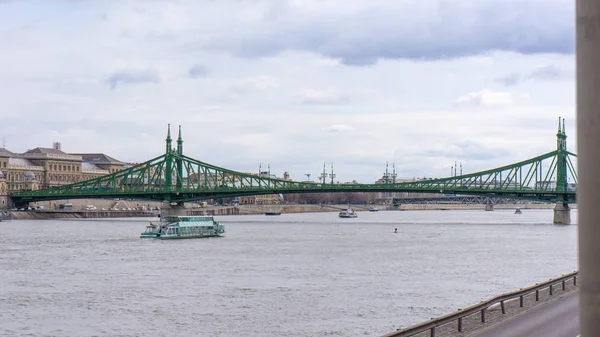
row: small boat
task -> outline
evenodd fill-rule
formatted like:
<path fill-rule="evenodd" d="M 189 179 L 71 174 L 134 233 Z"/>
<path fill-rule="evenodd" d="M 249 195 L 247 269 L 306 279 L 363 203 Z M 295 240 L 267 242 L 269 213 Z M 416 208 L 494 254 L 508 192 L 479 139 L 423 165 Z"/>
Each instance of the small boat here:
<path fill-rule="evenodd" d="M 346 209 L 339 212 L 338 216 L 341 218 L 356 218 L 358 215 L 353 210 L 349 208 L 350 209 Z"/>
<path fill-rule="evenodd" d="M 372 212 L 377 212 L 380 210 L 376 208 L 370 208 L 369 211 Z"/>
<path fill-rule="evenodd" d="M 281 212 L 266 212 L 265 215 L 270 216 L 276 216 L 281 215 Z"/>
<path fill-rule="evenodd" d="M 521 210 L 518 208 L 515 210 L 515 214 L 522 214 Z"/>
<path fill-rule="evenodd" d="M 161 223 L 157 224 L 150 223 L 146 228 L 145 232 L 141 233 L 140 238 L 179 239 L 195 238 L 216 237 L 221 236 L 225 231 L 224 226 L 214 220 L 214 218 L 209 216 L 167 216 L 161 219 Z"/>
<path fill-rule="evenodd" d="M 6 220 L 10 220 L 12 219 L 12 215 L 9 213 L 5 212 L 1 212 L 0 215 L 0 221 Z"/>

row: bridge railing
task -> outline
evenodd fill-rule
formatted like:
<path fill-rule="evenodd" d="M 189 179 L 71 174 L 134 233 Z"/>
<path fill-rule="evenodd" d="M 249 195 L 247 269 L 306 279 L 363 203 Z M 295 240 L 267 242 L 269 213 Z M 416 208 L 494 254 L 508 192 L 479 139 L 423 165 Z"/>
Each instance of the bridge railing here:
<path fill-rule="evenodd" d="M 486 311 L 489 307 L 500 304 L 502 314 L 506 314 L 505 307 L 505 302 L 519 298 L 521 308 L 524 304 L 524 296 L 535 293 L 537 302 L 539 299 L 539 291 L 548 288 L 551 296 L 555 285 L 561 284 L 564 291 L 567 280 L 573 280 L 573 285 L 577 284 L 578 271 L 562 276 L 533 286 L 509 293 L 504 294 L 464 309 L 460 309 L 457 312 L 437 318 L 403 329 L 398 329 L 397 331 L 387 334 L 381 337 L 407 337 L 416 335 L 424 332 L 429 331 L 431 337 L 435 337 L 436 328 L 446 325 L 450 323 L 456 322 L 456 331 L 463 332 L 463 318 L 476 314 L 481 315 L 481 322 L 485 324 L 486 316 Z"/>

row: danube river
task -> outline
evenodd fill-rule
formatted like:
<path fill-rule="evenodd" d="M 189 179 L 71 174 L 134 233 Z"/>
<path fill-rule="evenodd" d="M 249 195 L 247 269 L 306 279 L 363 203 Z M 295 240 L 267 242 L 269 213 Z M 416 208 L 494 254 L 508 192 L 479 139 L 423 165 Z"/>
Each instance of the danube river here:
<path fill-rule="evenodd" d="M 343 336 L 376 336 L 471 305 L 500 293 L 515 290 L 577 269 L 577 226 L 552 226 L 552 210 L 524 210 L 522 215 L 497 210 L 493 212 L 463 211 L 360 212 L 357 219 L 339 219 L 336 213 L 286 214 L 268 217 L 263 215 L 217 217 L 227 228 L 227 237 L 219 238 L 164 241 L 138 238 L 149 219 L 0 221 L 0 336 Z M 576 222 L 577 212 L 572 210 L 572 217 Z"/>

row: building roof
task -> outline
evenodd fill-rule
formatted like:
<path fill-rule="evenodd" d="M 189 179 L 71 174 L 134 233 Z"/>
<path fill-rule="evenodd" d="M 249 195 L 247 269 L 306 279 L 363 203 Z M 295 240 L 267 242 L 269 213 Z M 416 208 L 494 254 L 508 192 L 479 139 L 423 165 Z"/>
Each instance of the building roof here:
<path fill-rule="evenodd" d="M 46 154 L 59 154 L 66 155 L 68 154 L 60 150 L 52 148 L 48 148 L 38 147 L 37 148 L 31 149 L 25 152 L 24 154 L 35 154 L 39 153 Z"/>
<path fill-rule="evenodd" d="M 40 165 L 36 164 L 27 159 L 21 158 L 10 157 L 8 163 L 9 167 L 28 167 L 36 169 L 42 169 L 44 168 Z"/>
<path fill-rule="evenodd" d="M 0 148 L 0 157 L 10 157 L 14 153 L 4 148 Z"/>
<path fill-rule="evenodd" d="M 82 162 L 82 170 L 83 172 L 88 171 L 102 171 L 108 173 L 108 170 L 103 169 L 99 167 L 92 163 L 83 161 L 85 162 Z"/>
<path fill-rule="evenodd" d="M 84 162 L 87 162 L 95 164 L 105 164 L 103 165 L 112 164 L 123 165 L 124 163 L 112 157 L 102 153 L 79 153 L 77 154 L 71 154 L 74 155 L 80 156 L 82 157 Z"/>

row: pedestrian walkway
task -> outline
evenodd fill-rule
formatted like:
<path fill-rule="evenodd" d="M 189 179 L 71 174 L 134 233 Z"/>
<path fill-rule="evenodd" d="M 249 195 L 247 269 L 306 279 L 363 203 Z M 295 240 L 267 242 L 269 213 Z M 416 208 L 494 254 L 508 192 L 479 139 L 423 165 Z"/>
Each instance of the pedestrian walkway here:
<path fill-rule="evenodd" d="M 480 313 L 473 314 L 462 318 L 462 332 L 458 331 L 458 322 L 454 321 L 435 328 L 435 337 L 463 337 L 468 336 L 479 337 L 504 336 L 517 337 L 517 334 L 499 335 L 494 334 L 488 335 L 481 334 L 492 327 L 504 322 L 510 325 L 509 320 L 526 313 L 543 307 L 555 305 L 555 302 L 559 303 L 561 299 L 567 296 L 578 298 L 577 294 L 578 286 L 573 284 L 573 279 L 565 282 L 564 291 L 561 284 L 557 284 L 552 287 L 552 295 L 550 288 L 540 289 L 536 299 L 536 292 L 523 296 L 523 307 L 518 297 L 512 300 L 504 302 L 504 314 L 500 304 L 489 307 L 485 312 L 485 322 L 482 322 Z M 411 336 L 420 337 L 428 337 L 432 336 L 430 331 L 425 331 Z M 577 335 L 577 333 L 567 337 L 572 337 Z M 535 335 L 522 335 L 525 336 L 537 336 Z M 569 301 L 569 306 L 573 303 Z"/>

